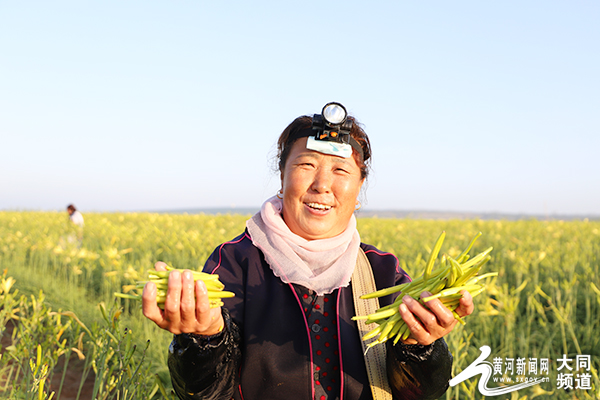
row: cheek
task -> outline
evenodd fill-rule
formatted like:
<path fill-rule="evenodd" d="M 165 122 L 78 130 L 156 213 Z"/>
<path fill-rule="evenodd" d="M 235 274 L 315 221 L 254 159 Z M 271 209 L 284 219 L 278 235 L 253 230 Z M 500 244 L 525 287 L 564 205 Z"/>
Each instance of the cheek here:
<path fill-rule="evenodd" d="M 299 173 L 288 173 L 282 180 L 282 187 L 284 192 L 284 196 L 289 195 L 298 195 L 303 193 L 307 190 L 308 182 L 309 181 L 306 177 Z"/>
<path fill-rule="evenodd" d="M 281 179 L 281 185 L 284 193 L 286 193 L 290 188 L 290 178 L 289 174 L 283 174 L 282 172 Z"/>
<path fill-rule="evenodd" d="M 284 197 L 291 194 L 294 188 L 294 186 L 292 183 L 292 181 L 289 176 L 286 176 L 282 181 L 282 186 Z"/>
<path fill-rule="evenodd" d="M 357 183 L 353 181 L 345 182 L 338 187 L 338 193 L 347 201 L 351 201 L 356 200 L 360 192 L 361 187 L 360 183 Z"/>

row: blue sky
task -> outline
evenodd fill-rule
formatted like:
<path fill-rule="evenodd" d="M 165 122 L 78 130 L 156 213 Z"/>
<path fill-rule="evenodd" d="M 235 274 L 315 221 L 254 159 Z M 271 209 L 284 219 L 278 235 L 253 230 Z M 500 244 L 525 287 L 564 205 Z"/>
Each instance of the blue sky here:
<path fill-rule="evenodd" d="M 82 211 L 119 211 L 214 207 L 257 207 L 280 188 L 278 173 L 273 170 L 274 145 L 280 132 L 298 115 L 318 113 L 327 101 L 341 101 L 364 126 L 373 145 L 373 170 L 364 196 L 365 208 L 378 209 L 600 215 L 600 2 L 592 1 L 419 2 L 309 1 L 299 2 L 105 1 L 99 2 L 49 1 L 0 2 L 0 210 L 62 210 L 71 201 Z"/>

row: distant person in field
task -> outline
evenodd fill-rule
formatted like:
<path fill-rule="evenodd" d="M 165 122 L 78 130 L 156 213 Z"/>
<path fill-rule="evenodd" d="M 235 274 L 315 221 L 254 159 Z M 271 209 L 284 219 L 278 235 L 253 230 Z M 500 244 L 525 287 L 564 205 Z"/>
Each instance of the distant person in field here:
<path fill-rule="evenodd" d="M 69 219 L 74 226 L 76 230 L 76 235 L 69 235 L 66 241 L 73 242 L 77 241 L 79 247 L 81 247 L 83 238 L 84 219 L 82 214 L 77 210 L 73 204 L 69 204 L 67 207 L 67 211 L 69 215 Z"/>
<path fill-rule="evenodd" d="M 77 226 L 83 228 L 84 224 L 84 219 L 82 214 L 77 210 L 73 204 L 69 204 L 67 207 L 67 211 L 69 215 L 70 221 Z"/>
<path fill-rule="evenodd" d="M 457 322 L 452 313 L 438 298 L 423 303 L 405 297 L 398 309 L 411 334 L 393 345 L 391 340 L 373 347 L 365 355 L 357 323 L 352 318 L 365 300 L 354 300 L 357 296 L 411 281 L 410 277 L 400 266 L 396 256 L 361 242 L 354 213 L 360 206 L 358 199 L 370 169 L 371 147 L 365 131 L 340 103 L 328 103 L 318 115 L 297 117 L 278 138 L 278 163 L 282 188 L 264 203 L 261 210 L 246 222 L 246 230 L 237 237 L 218 246 L 206 262 L 203 271 L 217 274 L 227 290 L 235 293 L 235 297 L 222 299 L 223 305 L 211 308 L 206 285 L 200 280 L 195 282 L 190 270 L 170 272 L 163 310 L 157 304 L 158 287 L 152 282 L 147 283 L 142 294 L 144 316 L 175 335 L 169 349 L 168 362 L 173 386 L 180 399 L 309 400 L 342 399 L 346 400 L 395 399 L 436 399 L 447 391 L 451 377 L 452 356 L 443 337 L 452 331 Z M 474 308 L 471 295 L 464 290 L 455 312 L 461 317 L 471 314 Z M 396 294 L 380 298 L 381 306 L 391 305 Z M 166 264 L 158 261 L 154 268 L 165 271 Z M 424 291 L 420 297 L 431 295 Z"/>

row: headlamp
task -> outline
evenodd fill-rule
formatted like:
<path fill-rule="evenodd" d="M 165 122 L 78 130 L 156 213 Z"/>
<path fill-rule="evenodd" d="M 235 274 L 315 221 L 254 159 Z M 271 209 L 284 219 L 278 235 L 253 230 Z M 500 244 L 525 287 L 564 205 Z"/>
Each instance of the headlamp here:
<path fill-rule="evenodd" d="M 346 110 L 344 106 L 338 103 L 332 103 L 325 105 L 322 111 L 322 115 L 326 122 L 331 125 L 339 125 L 343 124 L 346 120 L 347 114 Z"/>
<path fill-rule="evenodd" d="M 307 148 L 327 154 L 330 154 L 347 158 L 351 156 L 353 147 L 363 158 L 363 151 L 362 146 L 354 139 L 349 135 L 353 125 L 353 121 L 347 119 L 347 112 L 345 108 L 342 104 L 335 102 L 329 102 L 323 108 L 321 114 L 314 114 L 313 116 L 311 129 L 304 129 L 293 136 L 297 138 L 309 136 L 309 141 L 307 144 Z"/>
<path fill-rule="evenodd" d="M 315 130 L 315 139 L 333 141 L 349 144 L 349 134 L 353 124 L 352 121 L 347 120 L 347 112 L 345 108 L 341 103 L 331 102 L 325 105 L 322 110 L 322 114 L 314 114 L 312 124 L 312 129 Z"/>

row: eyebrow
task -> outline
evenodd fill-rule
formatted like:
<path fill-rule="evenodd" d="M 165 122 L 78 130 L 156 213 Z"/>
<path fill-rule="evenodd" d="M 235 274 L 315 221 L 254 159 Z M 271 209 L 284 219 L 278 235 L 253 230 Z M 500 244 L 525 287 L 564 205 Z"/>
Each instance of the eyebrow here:
<path fill-rule="evenodd" d="M 301 159 L 305 157 L 314 158 L 320 158 L 328 156 L 314 151 L 307 151 L 299 154 L 295 157 L 295 160 Z M 337 163 L 351 166 L 352 165 L 347 159 L 335 156 L 330 156 L 334 158 L 334 162 Z"/>

